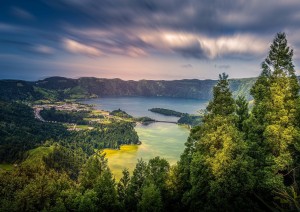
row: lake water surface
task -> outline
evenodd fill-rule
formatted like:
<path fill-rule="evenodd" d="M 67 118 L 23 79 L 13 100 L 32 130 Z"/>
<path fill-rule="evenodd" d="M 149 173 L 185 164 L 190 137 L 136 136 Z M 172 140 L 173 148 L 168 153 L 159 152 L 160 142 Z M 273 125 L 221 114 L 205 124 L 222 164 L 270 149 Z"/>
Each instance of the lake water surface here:
<path fill-rule="evenodd" d="M 146 126 L 142 125 L 137 125 L 135 128 L 142 143 L 141 145 L 122 145 L 120 150 L 116 150 L 108 149 L 104 150 L 108 159 L 109 166 L 117 179 L 121 178 L 121 173 L 124 168 L 128 168 L 130 172 L 132 172 L 138 159 L 142 158 L 146 161 L 157 156 L 159 156 L 168 160 L 170 164 L 175 164 L 179 158 L 184 149 L 184 144 L 186 141 L 190 131 L 186 127 L 168 123 L 154 123 Z M 153 97 L 109 97 L 105 98 L 102 98 L 80 101 L 87 104 L 93 104 L 98 109 L 110 111 L 120 109 L 135 117 L 147 116 L 160 121 L 177 121 L 178 117 L 170 117 L 150 112 L 148 109 L 156 107 L 170 109 L 185 113 L 196 114 L 198 110 L 203 109 L 207 106 L 207 101 L 190 99 L 173 98 Z"/>

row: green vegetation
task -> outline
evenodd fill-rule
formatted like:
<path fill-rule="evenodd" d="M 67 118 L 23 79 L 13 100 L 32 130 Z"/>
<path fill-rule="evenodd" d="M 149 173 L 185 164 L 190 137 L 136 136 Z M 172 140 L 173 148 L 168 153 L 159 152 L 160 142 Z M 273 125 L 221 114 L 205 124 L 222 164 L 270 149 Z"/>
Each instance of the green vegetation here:
<path fill-rule="evenodd" d="M 161 108 L 153 108 L 148 110 L 155 113 L 163 114 L 161 115 L 170 116 L 181 117 L 186 114 L 184 113 L 178 112 L 173 110 Z"/>
<path fill-rule="evenodd" d="M 218 82 L 215 80 L 185 80 L 163 81 L 148 80 L 132 81 L 125 81 L 118 79 L 102 79 L 85 77 L 77 79 L 71 79 L 60 77 L 52 77 L 34 82 L 30 82 L 18 80 L 0 80 L 0 100 L 10 101 L 11 100 L 34 101 L 46 100 L 52 102 L 60 100 L 92 98 L 107 96 L 137 96 L 154 97 L 158 96 L 167 97 L 203 99 L 206 100 L 212 98 L 212 88 Z M 245 96 L 247 100 L 252 98 L 249 91 L 255 82 L 257 78 L 248 78 L 246 79 L 233 79 L 229 80 L 231 89 L 233 92 L 234 97 L 241 96 Z"/>
<path fill-rule="evenodd" d="M 62 126 L 39 122 L 33 118 L 32 110 L 27 105 L 1 102 L 1 160 L 7 157 L 11 159 L 17 157 L 17 153 L 26 151 L 25 160 L 12 170 L 0 172 L 0 211 L 220 211 L 300 211 L 299 190 L 300 174 L 299 170 L 300 146 L 300 107 L 299 86 L 292 61 L 293 52 L 287 45 L 285 33 L 278 33 L 271 46 L 268 56 L 262 64 L 262 72 L 251 89 L 253 100 L 253 108 L 249 112 L 247 100 L 241 96 L 235 100 L 230 89 L 228 77 L 225 73 L 221 74 L 217 83 L 213 89 L 213 95 L 200 125 L 193 128 L 186 143 L 186 147 L 178 163 L 171 167 L 165 159 L 155 157 L 147 163 L 139 159 L 131 176 L 126 168 L 119 182 L 116 182 L 108 167 L 105 155 L 97 150 L 105 147 L 116 148 L 121 144 L 135 143 L 138 139 L 132 123 L 121 121 L 109 124 L 95 124 L 93 130 L 73 131 L 60 138 L 56 132 L 66 131 Z M 40 136 L 48 137 L 49 141 L 45 142 Z M 60 82 L 58 86 L 63 86 L 66 82 Z M 49 132 L 43 131 L 45 126 Z"/>
<path fill-rule="evenodd" d="M 53 107 L 49 109 L 44 109 L 40 111 L 40 115 L 42 116 L 44 120 L 49 121 L 53 121 L 67 123 L 75 123 L 81 125 L 87 125 L 89 122 L 83 119 L 87 117 L 88 117 L 89 113 L 88 111 L 67 111 L 57 110 Z"/>
<path fill-rule="evenodd" d="M 151 124 L 149 123 L 155 122 L 155 120 L 149 117 L 138 117 L 140 118 L 136 118 L 134 119 L 138 122 L 142 122 L 141 123 L 146 125 L 147 124 Z"/>
<path fill-rule="evenodd" d="M 8 101 L 15 100 L 34 100 L 39 99 L 44 97 L 43 94 L 35 90 L 34 86 L 32 85 L 28 82 L 19 80 L 0 80 L 0 100 Z"/>
<path fill-rule="evenodd" d="M 33 110 L 30 107 L 20 103 L 10 102 L 0 102 L 0 127 L 0 163 L 20 161 L 28 155 L 27 151 L 43 145 L 47 141 L 54 141 L 65 144 L 69 147 L 77 148 L 79 146 L 89 155 L 94 154 L 94 149 L 109 148 L 113 148 L 118 149 L 121 144 L 138 144 L 139 140 L 137 134 L 134 129 L 134 123 L 130 123 L 120 120 L 117 122 L 103 124 L 95 122 L 91 125 L 79 125 L 74 129 L 82 129 L 79 131 L 68 131 L 62 124 L 42 122 L 34 118 Z M 47 120 L 62 122 L 74 122 L 80 124 L 86 124 L 90 122 L 82 119 L 85 117 L 89 117 L 90 113 L 86 111 L 80 111 L 76 112 L 68 111 L 58 111 L 54 109 L 42 110 L 41 115 Z M 69 128 L 73 129 L 74 127 Z"/>
<path fill-rule="evenodd" d="M 33 110 L 30 107 L 23 104 L 12 102 L 0 102 L 0 162 L 12 162 L 23 158 L 25 152 L 38 146 L 42 144 L 47 140 L 53 139 L 54 140 L 58 140 L 68 135 L 66 128 L 59 124 L 43 123 L 34 118 Z"/>
<path fill-rule="evenodd" d="M 86 154 L 91 155 L 95 152 L 94 149 L 99 149 L 108 148 L 119 149 L 120 145 L 127 144 L 138 144 L 139 140 L 138 136 L 134 128 L 134 124 L 132 123 L 121 121 L 123 122 L 116 122 L 104 124 L 99 123 L 93 125 L 93 129 L 88 130 L 72 131 L 69 136 L 61 140 L 62 144 L 71 148 L 76 148 L 80 147 Z"/>
<path fill-rule="evenodd" d="M 214 210 L 219 209 L 233 211 L 243 208 L 250 210 L 299 210 L 299 191 L 297 185 L 299 181 L 299 122 L 296 118 L 299 111 L 297 104 L 299 100 L 299 85 L 296 78 L 292 58 L 293 52 L 287 45 L 285 34 L 279 33 L 274 40 L 268 56 L 262 65 L 262 73 L 251 90 L 254 100 L 253 110 L 248 114 L 247 102 L 241 97 L 235 102 L 229 89 L 227 75 L 221 75 L 218 83 L 213 92 L 213 98 L 207 108 L 208 114 L 204 116 L 203 124 L 192 129 L 190 137 L 186 143 L 187 147 L 175 171 L 175 176 L 179 176 L 176 181 L 175 191 L 183 195 L 177 195 L 176 199 L 183 202 L 183 208 L 194 210 L 201 208 L 205 210 Z M 183 193 L 179 192 L 185 190 Z"/>
<path fill-rule="evenodd" d="M 109 113 L 109 115 L 115 116 L 123 118 L 134 118 L 132 116 L 128 114 L 124 111 L 123 111 L 120 109 L 116 110 L 115 110 Z"/>
<path fill-rule="evenodd" d="M 133 123 L 134 122 L 139 122 L 145 125 L 149 124 L 153 122 L 155 122 L 155 120 L 151 118 L 147 117 L 141 117 L 135 118 L 132 116 L 128 114 L 124 111 L 123 111 L 120 109 L 116 110 L 115 110 L 109 113 L 109 115 L 122 118 L 123 119 L 125 120 L 123 121 L 128 121 Z"/>
<path fill-rule="evenodd" d="M 34 149 L 30 150 L 24 154 L 24 156 L 25 160 L 21 163 L 24 165 L 30 166 L 31 167 L 35 167 L 39 166 L 43 164 L 43 158 L 48 156 L 49 154 L 53 152 L 54 149 L 53 146 L 41 146 Z"/>
<path fill-rule="evenodd" d="M 179 124 L 184 124 L 192 126 L 195 126 L 200 125 L 200 124 L 202 120 L 202 116 L 196 115 L 192 115 L 185 113 L 183 113 L 176 111 L 168 109 L 160 108 L 153 108 L 148 110 L 155 113 L 158 113 L 167 116 L 171 116 L 180 117 L 178 121 L 176 122 Z"/>
<path fill-rule="evenodd" d="M 13 170 L 14 167 L 13 164 L 9 164 L 5 163 L 4 164 L 0 164 L 0 172 L 5 171 L 9 171 Z"/>
<path fill-rule="evenodd" d="M 193 127 L 201 124 L 202 120 L 202 116 L 193 115 L 185 114 L 176 122 L 179 124 L 184 124 L 188 125 L 193 126 Z"/>

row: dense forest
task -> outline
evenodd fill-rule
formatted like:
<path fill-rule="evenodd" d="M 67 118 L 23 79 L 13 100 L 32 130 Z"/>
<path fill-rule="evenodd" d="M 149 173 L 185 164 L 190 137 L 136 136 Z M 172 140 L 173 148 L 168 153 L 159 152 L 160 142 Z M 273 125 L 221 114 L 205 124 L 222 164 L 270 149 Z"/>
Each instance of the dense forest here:
<path fill-rule="evenodd" d="M 40 111 L 40 114 L 43 119 L 47 121 L 65 122 L 70 123 L 82 124 L 86 124 L 89 122 L 83 119 L 86 118 L 88 114 L 88 112 L 86 111 L 61 111 L 57 110 L 53 107 L 49 109 L 44 109 Z"/>
<path fill-rule="evenodd" d="M 66 136 L 67 132 L 66 128 L 61 125 L 57 124 L 44 123 L 39 121 L 35 119 L 32 108 L 26 105 L 20 103 L 12 102 L 8 102 L 0 101 L 0 162 L 9 162 L 14 161 L 17 159 L 21 159 L 26 151 L 42 144 L 44 141 L 52 139 L 57 140 Z"/>
<path fill-rule="evenodd" d="M 182 117 L 181 116 L 177 122 L 179 124 L 184 124 L 192 126 L 196 126 L 201 124 L 202 122 L 202 118 L 204 117 L 200 115 L 196 115 L 184 114 Z"/>
<path fill-rule="evenodd" d="M 47 145 L 50 143 L 57 142 L 69 148 L 74 149 L 79 148 L 89 156 L 95 152 L 95 149 L 110 148 L 118 149 L 123 144 L 139 144 L 139 139 L 134 127 L 134 123 L 122 122 L 118 122 L 106 124 L 95 123 L 92 130 L 68 131 L 66 127 L 59 123 L 55 123 L 41 122 L 35 118 L 32 108 L 24 104 L 13 102 L 4 102 L 4 101 L 0 103 L 0 155 L 0 163 L 8 163 L 22 161 L 26 156 L 27 151 L 40 146 Z M 46 120 L 78 123 L 87 122 L 81 118 L 85 117 L 87 112 L 83 111 L 76 112 L 64 112 L 52 109 L 48 110 L 45 110 L 43 114 Z"/>
<path fill-rule="evenodd" d="M 146 162 L 140 159 L 131 175 L 125 168 L 122 178 L 117 182 L 109 169 L 104 154 L 94 150 L 103 147 L 106 141 L 116 136 L 121 143 L 131 142 L 134 133 L 126 137 L 122 133 L 133 128 L 131 124 L 110 127 L 99 125 L 87 135 L 86 131 L 76 132 L 72 135 L 60 138 L 54 136 L 51 141 L 27 152 L 27 157 L 13 170 L 0 172 L 0 211 L 255 211 L 281 211 L 285 210 L 300 211 L 300 192 L 298 186 L 300 179 L 299 165 L 300 153 L 300 111 L 299 84 L 292 61 L 293 50 L 288 47 L 285 33 L 278 33 L 271 44 L 269 52 L 262 64 L 262 72 L 253 85 L 250 92 L 254 100 L 253 107 L 249 110 L 247 98 L 240 96 L 234 99 L 226 73 L 220 75 L 217 84 L 213 87 L 212 98 L 208 105 L 201 124 L 192 128 L 183 153 L 177 164 L 172 166 L 163 158 L 156 157 Z M 5 144 L 17 141 L 25 145 L 26 141 L 21 136 L 7 140 Z M 25 124 L 21 118 L 15 117 L 12 127 L 18 122 L 30 128 L 31 124 Z M 6 132 L 7 127 L 2 127 L 1 135 L 14 136 Z M 0 116 L 10 115 L 10 105 Z M 30 135 L 31 129 L 22 129 L 22 133 Z M 89 137 L 95 134 L 99 136 L 94 140 Z M 29 136 L 32 142 L 41 142 Z M 9 116 L 4 124 L 10 125 Z M 99 145 L 98 140 L 105 142 Z M 93 149 L 88 147 L 92 144 Z"/>

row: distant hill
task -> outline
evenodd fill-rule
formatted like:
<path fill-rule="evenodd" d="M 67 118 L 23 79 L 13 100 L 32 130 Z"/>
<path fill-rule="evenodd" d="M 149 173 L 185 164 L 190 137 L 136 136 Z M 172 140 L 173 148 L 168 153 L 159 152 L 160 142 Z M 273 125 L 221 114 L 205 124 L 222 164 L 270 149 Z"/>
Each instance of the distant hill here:
<path fill-rule="evenodd" d="M 8 101 L 9 100 L 17 100 L 34 99 L 38 99 L 43 97 L 43 95 L 38 92 L 37 93 L 31 83 L 25 81 L 19 80 L 1 80 L 0 83 L 0 99 Z"/>
<path fill-rule="evenodd" d="M 78 79 L 74 79 L 61 77 L 51 77 L 43 80 L 32 82 L 17 80 L 0 80 L 0 99 L 5 100 L 26 100 L 24 99 L 35 100 L 45 98 L 47 99 L 82 98 L 113 96 L 140 96 L 151 97 L 158 96 L 165 97 L 186 98 L 201 99 L 206 100 L 212 98 L 212 88 L 217 82 L 217 80 L 208 80 L 188 79 L 167 81 L 163 80 L 143 80 L 135 81 L 131 80 L 127 81 L 119 79 L 109 79 L 101 78 L 83 77 Z M 249 91 L 257 78 L 245 78 L 243 79 L 230 79 L 230 85 L 234 96 L 244 95 L 249 99 L 251 98 Z"/>
<path fill-rule="evenodd" d="M 119 79 L 115 79 L 95 78 L 85 77 L 77 79 L 73 79 L 60 77 L 52 77 L 35 82 L 34 85 L 41 88 L 53 90 L 63 90 L 66 94 L 73 95 L 75 94 L 85 96 L 90 96 L 95 95 L 99 97 L 112 96 L 152 96 L 174 97 L 183 98 L 206 99 L 210 99 L 212 95 L 212 88 L 217 82 L 217 80 L 206 80 L 188 79 L 167 81 L 163 80 L 146 80 L 134 81 L 132 80 L 126 81 Z M 247 78 L 243 79 L 231 79 L 230 82 L 231 88 L 235 96 L 240 95 L 244 95 L 248 98 L 250 98 L 249 91 L 254 83 L 256 78 Z"/>

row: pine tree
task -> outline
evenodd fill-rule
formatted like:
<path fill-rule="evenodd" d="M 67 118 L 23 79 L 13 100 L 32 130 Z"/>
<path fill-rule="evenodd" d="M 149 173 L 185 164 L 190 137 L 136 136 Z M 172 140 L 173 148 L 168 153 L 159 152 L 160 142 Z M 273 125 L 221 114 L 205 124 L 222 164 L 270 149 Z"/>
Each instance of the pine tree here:
<path fill-rule="evenodd" d="M 105 154 L 97 152 L 88 159 L 86 163 L 82 168 L 81 172 L 79 176 L 79 180 L 81 184 L 81 186 L 85 189 L 92 189 L 98 177 L 102 175 L 103 172 L 109 169 L 107 163 L 107 159 L 105 158 Z"/>
<path fill-rule="evenodd" d="M 130 175 L 128 169 L 125 169 L 122 171 L 123 175 L 119 182 L 117 186 L 118 198 L 121 205 L 121 207 L 123 207 L 124 208 L 127 202 L 127 195 L 130 179 Z"/>
<path fill-rule="evenodd" d="M 230 91 L 228 79 L 228 75 L 224 73 L 223 73 L 219 75 L 219 80 L 217 84 L 213 89 L 213 97 L 212 101 L 210 101 L 208 106 L 207 107 L 207 111 L 212 115 L 221 115 L 226 116 L 232 114 L 235 110 L 234 100 Z"/>
<path fill-rule="evenodd" d="M 141 159 L 137 161 L 137 163 L 132 176 L 128 187 L 127 198 L 128 203 L 127 207 L 128 211 L 136 211 L 137 207 L 138 207 L 138 203 L 141 199 L 142 195 L 142 189 L 147 177 L 147 163 Z"/>
<path fill-rule="evenodd" d="M 97 201 L 96 204 L 99 212 L 100 211 L 117 211 L 119 208 L 119 204 L 117 196 L 117 192 L 115 188 L 115 181 L 112 174 L 109 169 L 103 172 L 97 179 L 97 180 L 93 189 L 96 193 L 97 197 Z"/>
<path fill-rule="evenodd" d="M 157 156 L 157 157 L 154 158 L 149 160 L 148 165 L 148 170 L 147 179 L 151 181 L 163 194 L 166 194 L 167 190 L 166 181 L 167 181 L 168 173 L 170 169 L 170 166 L 167 160 L 165 159 L 163 159 Z"/>
<path fill-rule="evenodd" d="M 295 165 L 293 162 L 293 155 L 295 155 L 294 147 L 298 145 L 297 137 L 299 133 L 296 116 L 297 116 L 297 102 L 299 98 L 299 86 L 292 61 L 293 51 L 287 45 L 286 35 L 283 33 L 278 33 L 270 46 L 270 50 L 268 56 L 262 64 L 262 72 L 257 81 L 251 90 L 251 93 L 254 98 L 254 105 L 249 123 L 249 130 L 248 139 L 251 143 L 251 152 L 256 161 L 256 172 L 258 179 L 258 189 L 267 189 L 271 190 L 284 188 L 284 183 L 283 178 L 285 174 L 292 170 Z"/>
<path fill-rule="evenodd" d="M 247 156 L 247 143 L 244 142 L 242 133 L 236 128 L 235 103 L 229 88 L 228 75 L 222 74 L 217 84 L 213 90 L 213 98 L 207 107 L 208 113 L 204 118 L 202 125 L 194 129 L 191 136 L 195 142 L 190 149 L 194 149 L 192 153 L 190 165 L 190 177 L 191 189 L 186 192 L 183 198 L 183 202 L 190 206 L 189 210 L 195 210 L 202 208 L 209 210 L 213 210 L 220 207 L 225 210 L 230 210 L 245 206 L 251 202 L 242 200 L 242 198 L 246 198 L 254 185 L 251 172 L 252 166 L 252 162 L 251 158 Z M 233 201 L 237 205 L 231 205 Z"/>
<path fill-rule="evenodd" d="M 236 105 L 237 123 L 237 127 L 240 131 L 244 131 L 245 126 L 244 128 L 245 123 L 248 119 L 249 118 L 249 114 L 248 103 L 244 96 L 238 96 L 238 97 L 236 101 Z"/>
<path fill-rule="evenodd" d="M 159 190 L 154 184 L 150 183 L 149 185 L 145 185 L 142 190 L 142 197 L 140 202 L 139 203 L 138 207 L 139 211 L 146 212 L 156 212 L 163 211 L 162 208 L 163 205 L 160 192 Z"/>

